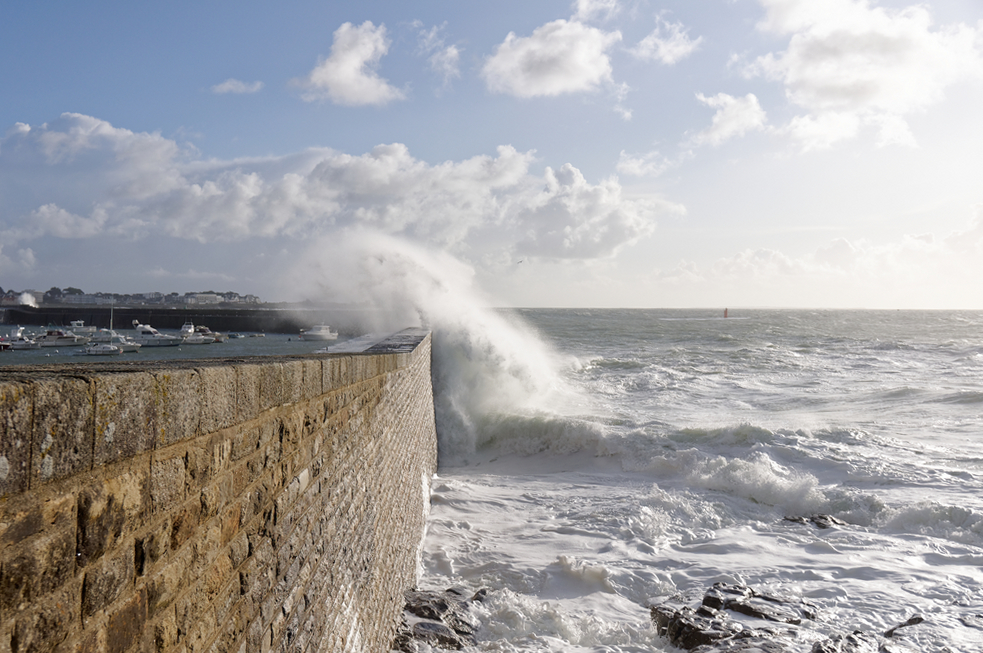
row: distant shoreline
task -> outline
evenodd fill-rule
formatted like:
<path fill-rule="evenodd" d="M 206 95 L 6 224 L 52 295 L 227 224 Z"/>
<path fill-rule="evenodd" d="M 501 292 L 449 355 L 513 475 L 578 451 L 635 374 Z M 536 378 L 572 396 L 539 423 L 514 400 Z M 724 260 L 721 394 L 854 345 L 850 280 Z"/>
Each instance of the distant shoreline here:
<path fill-rule="evenodd" d="M 17 306 L 0 309 L 0 324 L 31 326 L 69 326 L 72 321 L 83 320 L 86 325 L 109 328 L 111 316 L 114 329 L 130 329 L 134 320 L 162 329 L 178 329 L 188 321 L 219 331 L 233 331 L 283 333 L 297 333 L 316 324 L 328 324 L 343 334 L 357 334 L 374 313 L 369 308 L 343 305 L 327 306 L 270 304 L 247 307 L 200 306 L 196 307 L 176 306 L 98 306 L 46 305 L 38 307 Z"/>

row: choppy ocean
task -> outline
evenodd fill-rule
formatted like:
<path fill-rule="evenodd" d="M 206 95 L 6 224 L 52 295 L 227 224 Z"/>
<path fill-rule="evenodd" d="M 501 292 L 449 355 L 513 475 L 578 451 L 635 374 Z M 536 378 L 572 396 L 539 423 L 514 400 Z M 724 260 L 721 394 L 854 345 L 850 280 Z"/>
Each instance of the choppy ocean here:
<path fill-rule="evenodd" d="M 860 630 L 878 634 L 918 614 L 925 620 L 894 635 L 899 651 L 983 651 L 983 312 L 731 310 L 726 320 L 721 311 L 649 310 L 515 310 L 458 322 L 435 335 L 434 372 L 441 453 L 421 565 L 421 588 L 489 589 L 487 599 L 474 605 L 480 651 L 675 651 L 651 625 L 649 607 L 668 601 L 695 603 L 714 582 L 739 583 L 779 595 L 803 598 L 817 608 L 816 619 L 800 635 L 804 652 L 821 636 Z M 829 514 L 843 523 L 827 529 L 785 518 Z"/>

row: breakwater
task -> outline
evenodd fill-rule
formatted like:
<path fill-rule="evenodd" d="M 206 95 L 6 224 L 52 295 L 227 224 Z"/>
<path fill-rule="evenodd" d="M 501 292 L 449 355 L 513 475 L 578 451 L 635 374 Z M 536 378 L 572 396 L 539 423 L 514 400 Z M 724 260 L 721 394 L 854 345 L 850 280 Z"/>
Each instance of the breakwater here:
<path fill-rule="evenodd" d="M 403 332 L 358 354 L 160 362 L 120 362 L 19 369 L 0 378 L 0 652 L 54 651 L 373 651 L 388 650 L 403 604 L 403 591 L 414 584 L 437 454 L 430 372 L 430 335 L 416 330 Z"/>

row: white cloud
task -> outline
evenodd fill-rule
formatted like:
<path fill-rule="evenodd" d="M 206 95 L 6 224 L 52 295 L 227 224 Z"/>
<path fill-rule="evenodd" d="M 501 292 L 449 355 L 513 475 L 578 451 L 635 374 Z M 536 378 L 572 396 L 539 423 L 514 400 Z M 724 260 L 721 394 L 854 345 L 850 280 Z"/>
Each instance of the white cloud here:
<path fill-rule="evenodd" d="M 54 204 L 46 204 L 31 212 L 29 219 L 29 229 L 34 232 L 34 237 L 42 235 L 51 235 L 61 238 L 88 238 L 96 235 L 102 232 L 106 217 L 103 211 L 95 212 L 89 217 L 83 217 L 70 213 Z"/>
<path fill-rule="evenodd" d="M 784 127 L 776 131 L 791 135 L 800 145 L 803 151 L 825 149 L 840 141 L 853 138 L 860 132 L 861 121 L 856 114 L 848 112 L 825 112 L 815 116 L 809 115 L 795 117 Z"/>
<path fill-rule="evenodd" d="M 659 152 L 655 151 L 638 155 L 631 155 L 622 149 L 615 169 L 622 174 L 641 177 L 654 177 L 661 174 L 673 165 L 670 161 Z"/>
<path fill-rule="evenodd" d="M 806 147 L 817 142 L 832 143 L 858 134 L 844 130 L 842 116 L 851 114 L 859 121 L 879 129 L 879 144 L 914 144 L 914 139 L 902 116 L 923 110 L 942 99 L 947 86 L 983 74 L 983 57 L 978 44 L 982 31 L 960 24 L 933 29 L 931 12 L 920 4 L 897 10 L 873 6 L 866 0 L 759 0 L 766 13 L 760 29 L 789 37 L 787 49 L 757 58 L 747 70 L 750 75 L 763 75 L 782 82 L 790 102 L 806 110 L 810 128 L 803 132 L 794 125 L 787 131 L 794 137 L 804 132 Z M 827 124 L 832 131 L 819 136 L 816 130 Z M 831 113 L 842 118 L 825 119 Z"/>
<path fill-rule="evenodd" d="M 583 259 L 610 257 L 622 248 L 653 232 L 655 228 L 654 216 L 663 212 L 683 212 L 682 207 L 665 202 L 659 203 L 625 200 L 621 195 L 621 186 L 611 179 L 596 185 L 590 185 L 579 171 L 568 163 L 557 172 L 547 167 L 545 176 L 546 186 L 540 195 L 518 213 L 522 225 L 518 231 L 524 235 L 517 245 L 517 253 L 549 258 L 572 258 Z"/>
<path fill-rule="evenodd" d="M 459 63 L 460 59 L 460 51 L 456 46 L 450 45 L 439 50 L 430 56 L 428 60 L 433 71 L 442 76 L 445 84 L 449 83 L 451 79 L 460 77 Z"/>
<path fill-rule="evenodd" d="M 232 78 L 211 87 L 212 92 L 216 94 L 225 94 L 229 93 L 242 94 L 251 94 L 260 91 L 264 85 L 261 81 L 257 81 L 248 83 Z"/>
<path fill-rule="evenodd" d="M 685 269 L 662 274 L 659 279 L 679 287 L 680 296 L 695 295 L 709 296 L 726 303 L 729 295 L 739 296 L 747 305 L 790 306 L 835 307 L 891 308 L 916 306 L 924 308 L 974 308 L 978 305 L 977 280 L 983 273 L 983 215 L 979 215 L 964 228 L 946 235 L 927 233 L 907 234 L 882 242 L 837 238 L 821 245 L 815 251 L 796 255 L 770 248 L 746 249 L 701 268 L 686 264 Z"/>
<path fill-rule="evenodd" d="M 460 77 L 460 49 L 455 45 L 446 45 L 441 34 L 446 25 L 436 26 L 429 29 L 422 29 L 422 23 L 415 21 L 413 25 L 419 29 L 419 50 L 428 56 L 428 62 L 432 70 L 442 77 L 444 84 L 448 85 L 452 79 Z"/>
<path fill-rule="evenodd" d="M 666 65 L 672 65 L 682 60 L 697 50 L 702 42 L 702 37 L 693 40 L 689 37 L 687 29 L 680 23 L 671 23 L 658 16 L 656 28 L 633 48 L 629 50 L 632 55 L 643 60 L 658 61 Z"/>
<path fill-rule="evenodd" d="M 539 27 L 528 37 L 518 37 L 511 32 L 487 60 L 481 72 L 490 91 L 522 97 L 554 96 L 566 93 L 595 91 L 600 84 L 611 82 L 612 67 L 606 51 L 622 38 L 620 32 L 605 32 L 578 22 L 560 19 Z"/>
<path fill-rule="evenodd" d="M 534 156 L 504 145 L 494 154 L 431 165 L 413 157 L 404 144 L 379 145 L 364 155 L 351 155 L 325 149 L 314 149 L 288 156 L 226 161 L 199 161 L 159 135 L 135 133 L 86 116 L 67 113 L 55 123 L 13 133 L 0 142 L 0 193 L 6 200 L 0 211 L 0 239 L 7 243 L 38 241 L 44 237 L 91 238 L 107 235 L 137 240 L 163 236 L 209 243 L 280 237 L 306 238 L 350 227 L 368 228 L 431 245 L 476 253 L 493 248 L 547 258 L 591 258 L 608 256 L 651 232 L 658 213 L 682 210 L 666 202 L 625 199 L 615 179 L 591 185 L 571 164 L 539 175 L 529 172 Z M 16 174 L 27 167 L 29 177 Z"/>
<path fill-rule="evenodd" d="M 302 97 L 308 101 L 328 99 L 337 104 L 349 106 L 374 105 L 383 105 L 393 100 L 404 99 L 404 94 L 378 75 L 376 70 L 382 57 L 388 52 L 390 42 L 386 36 L 386 27 L 380 24 L 377 28 L 370 20 L 359 26 L 346 22 L 335 31 L 330 57 L 322 60 L 300 84 L 307 90 Z"/>
<path fill-rule="evenodd" d="M 574 19 L 580 21 L 589 21 L 597 17 L 603 20 L 609 20 L 621 12 L 621 5 L 619 0 L 576 0 L 574 4 Z"/>
<path fill-rule="evenodd" d="M 720 92 L 717 96 L 707 97 L 701 94 L 696 94 L 699 101 L 712 108 L 717 110 L 713 117 L 711 126 L 697 134 L 693 139 L 694 144 L 707 144 L 716 146 L 732 138 L 742 136 L 751 130 L 761 130 L 765 128 L 767 118 L 755 95 L 749 94 L 742 98 L 737 98 Z"/>

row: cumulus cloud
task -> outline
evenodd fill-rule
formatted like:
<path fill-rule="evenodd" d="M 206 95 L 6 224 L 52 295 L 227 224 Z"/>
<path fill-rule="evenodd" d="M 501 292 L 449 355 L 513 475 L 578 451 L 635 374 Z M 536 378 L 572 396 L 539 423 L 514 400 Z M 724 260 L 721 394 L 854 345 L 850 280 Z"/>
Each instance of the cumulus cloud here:
<path fill-rule="evenodd" d="M 66 113 L 58 122 L 13 132 L 0 142 L 0 193 L 6 200 L 0 211 L 0 240 L 9 244 L 54 238 L 92 238 L 106 234 L 135 240 L 164 236 L 207 243 L 278 237 L 306 238 L 352 227 L 368 228 L 433 246 L 476 252 L 488 247 L 546 258 L 591 258 L 608 256 L 652 231 L 659 213 L 680 209 L 670 204 L 624 198 L 615 179 L 592 184 L 571 164 L 539 175 L 530 171 L 534 154 L 502 145 L 495 154 L 431 165 L 412 156 L 405 144 L 379 145 L 366 154 L 353 155 L 326 149 L 313 149 L 287 156 L 224 161 L 200 160 L 157 134 L 135 133 L 87 116 Z"/>
<path fill-rule="evenodd" d="M 902 117 L 940 101 L 947 86 L 983 74 L 983 58 L 979 46 L 981 30 L 960 24 L 934 28 L 930 11 L 922 4 L 897 10 L 873 6 L 866 0 L 759 0 L 766 14 L 759 26 L 762 30 L 790 38 L 786 50 L 759 57 L 747 68 L 747 74 L 764 76 L 784 83 L 787 97 L 795 105 L 807 111 L 806 120 L 789 126 L 787 132 L 808 147 L 825 146 L 856 135 L 858 130 L 844 129 L 844 116 L 851 115 L 855 121 L 879 129 L 879 144 L 914 144 L 914 139 Z M 826 120 L 830 114 L 840 117 Z M 828 132 L 818 133 L 826 125 Z"/>
<path fill-rule="evenodd" d="M 553 96 L 569 93 L 594 91 L 602 84 L 612 82 L 612 69 L 607 50 L 615 43 L 621 40 L 621 32 L 605 32 L 574 20 L 569 21 L 560 19 L 539 27 L 528 37 L 519 37 L 510 32 L 483 66 L 482 74 L 490 91 L 522 97 Z"/>
<path fill-rule="evenodd" d="M 698 145 L 707 144 L 716 146 L 732 138 L 742 136 L 750 131 L 764 129 L 767 122 L 767 117 L 755 95 L 749 94 L 742 98 L 737 98 L 720 92 L 717 96 L 708 97 L 697 93 L 698 100 L 709 107 L 716 109 L 711 126 L 697 134 L 692 141 Z"/>
<path fill-rule="evenodd" d="M 306 89 L 302 97 L 308 101 L 328 99 L 337 104 L 349 106 L 374 105 L 384 105 L 394 100 L 403 99 L 405 95 L 377 74 L 377 68 L 382 57 L 388 52 L 390 44 L 384 25 L 375 26 L 370 20 L 358 26 L 345 22 L 334 33 L 330 56 L 320 62 L 299 84 Z"/>
<path fill-rule="evenodd" d="M 517 214 L 521 227 L 518 231 L 524 235 L 517 248 L 518 253 L 551 258 L 599 258 L 612 256 L 621 248 L 651 234 L 655 227 L 653 216 L 663 212 L 683 212 L 682 207 L 666 203 L 656 206 L 652 202 L 626 201 L 621 194 L 621 187 L 612 179 L 597 185 L 590 185 L 579 171 L 568 163 L 557 172 L 547 167 L 545 176 L 546 186 L 540 195 Z"/>
<path fill-rule="evenodd" d="M 655 30 L 648 35 L 634 47 L 629 50 L 632 55 L 642 60 L 657 61 L 667 65 L 673 65 L 695 52 L 699 47 L 703 40 L 701 36 L 694 40 L 689 37 L 687 29 L 680 23 L 671 23 L 658 16 Z"/>
<path fill-rule="evenodd" d="M 229 93 L 240 94 L 251 94 L 260 91 L 264 85 L 261 81 L 257 81 L 248 83 L 232 78 L 211 87 L 212 92 L 216 94 L 225 94 Z"/>

